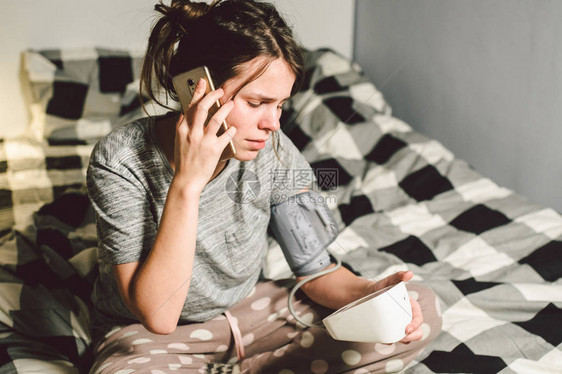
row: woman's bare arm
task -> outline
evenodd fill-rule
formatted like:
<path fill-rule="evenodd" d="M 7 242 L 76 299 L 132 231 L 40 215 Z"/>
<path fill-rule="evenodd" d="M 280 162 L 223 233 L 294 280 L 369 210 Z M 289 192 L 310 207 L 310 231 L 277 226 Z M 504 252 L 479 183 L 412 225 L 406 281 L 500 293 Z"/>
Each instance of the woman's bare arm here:
<path fill-rule="evenodd" d="M 172 183 L 169 190 L 160 225 L 156 239 L 152 249 L 145 261 L 118 265 L 114 265 L 114 272 L 121 296 L 129 309 L 149 331 L 161 334 L 169 334 L 175 330 L 189 288 L 195 252 L 198 216 L 199 192 L 178 187 Z"/>
<path fill-rule="evenodd" d="M 203 189 L 215 172 L 220 155 L 236 129 L 232 127 L 220 136 L 216 135 L 220 125 L 234 106 L 232 102 L 224 104 L 213 116 L 208 125 L 204 126 L 209 108 L 224 94 L 222 88 L 205 95 L 205 83 L 202 79 L 198 84 L 185 116 L 181 114 L 176 126 L 174 145 L 174 177 L 170 185 L 157 234 L 152 248 L 146 259 L 141 263 L 134 263 L 114 266 L 114 273 L 122 298 L 129 309 L 149 331 L 161 334 L 169 334 L 175 330 L 188 293 L 195 255 L 200 195 Z"/>

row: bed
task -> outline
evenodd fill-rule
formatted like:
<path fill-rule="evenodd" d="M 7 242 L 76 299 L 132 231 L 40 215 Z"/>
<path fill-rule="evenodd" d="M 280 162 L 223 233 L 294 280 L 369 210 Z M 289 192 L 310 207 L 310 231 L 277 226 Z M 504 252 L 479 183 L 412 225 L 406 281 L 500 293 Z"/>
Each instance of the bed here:
<path fill-rule="evenodd" d="M 399 270 L 412 269 L 416 280 L 432 288 L 438 296 L 443 319 L 443 332 L 416 360 L 399 371 L 406 373 L 562 373 L 562 216 L 555 210 L 534 204 L 480 174 L 438 142 L 422 135 L 392 114 L 391 106 L 363 73 L 360 66 L 330 49 L 306 50 L 306 75 L 304 85 L 288 104 L 282 118 L 282 128 L 314 168 L 320 193 L 325 197 L 340 227 L 340 233 L 329 249 L 349 267 L 364 277 L 377 279 Z M 93 213 L 84 189 L 85 172 L 93 143 L 113 128 L 143 114 L 136 96 L 141 55 L 135 52 L 94 48 L 75 50 L 25 51 L 21 57 L 32 120 L 30 131 L 25 136 L 0 140 L 0 373 L 87 373 L 91 359 L 91 338 L 88 330 L 91 287 L 97 271 L 96 237 Z M 269 237 L 270 248 L 264 266 L 264 276 L 275 279 L 291 275 L 277 243 Z"/>

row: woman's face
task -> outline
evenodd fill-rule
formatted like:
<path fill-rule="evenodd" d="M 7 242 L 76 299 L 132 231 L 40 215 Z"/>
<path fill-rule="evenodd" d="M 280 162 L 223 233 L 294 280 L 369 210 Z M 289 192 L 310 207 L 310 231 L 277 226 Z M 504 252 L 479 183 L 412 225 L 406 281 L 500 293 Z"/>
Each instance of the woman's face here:
<path fill-rule="evenodd" d="M 235 106 L 226 119 L 227 124 L 237 128 L 236 133 L 232 139 L 236 149 L 237 153 L 235 158 L 241 161 L 248 161 L 254 159 L 260 150 L 266 146 L 266 141 L 270 139 L 272 132 L 280 128 L 279 120 L 283 103 L 289 98 L 296 77 L 286 62 L 280 58 L 272 61 L 263 74 L 240 89 L 233 99 Z M 222 87 L 225 91 L 224 98 L 232 97 L 235 90 L 255 72 L 261 60 L 255 59 L 244 64 L 242 74 L 225 82 Z"/>

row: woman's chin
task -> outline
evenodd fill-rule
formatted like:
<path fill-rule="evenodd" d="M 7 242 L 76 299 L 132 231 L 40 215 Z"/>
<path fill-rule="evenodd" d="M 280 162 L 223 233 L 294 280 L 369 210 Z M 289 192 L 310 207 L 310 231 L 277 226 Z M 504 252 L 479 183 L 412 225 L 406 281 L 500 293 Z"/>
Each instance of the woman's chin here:
<path fill-rule="evenodd" d="M 256 158 L 259 152 L 259 150 L 238 149 L 236 153 L 235 159 L 239 161 L 250 161 Z"/>

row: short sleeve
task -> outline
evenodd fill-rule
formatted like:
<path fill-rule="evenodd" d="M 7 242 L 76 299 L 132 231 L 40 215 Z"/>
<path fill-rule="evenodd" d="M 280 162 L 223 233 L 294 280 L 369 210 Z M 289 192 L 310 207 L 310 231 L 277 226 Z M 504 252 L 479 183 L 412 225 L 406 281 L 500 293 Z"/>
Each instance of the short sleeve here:
<path fill-rule="evenodd" d="M 95 161 L 91 161 L 88 169 L 87 178 L 88 195 L 95 211 L 97 229 L 100 260 L 104 260 L 114 264 L 118 264 L 141 261 L 146 257 L 152 247 L 157 230 L 157 222 L 149 203 L 148 197 L 142 184 L 125 168 L 118 169 Z"/>
<path fill-rule="evenodd" d="M 313 170 L 302 154 L 285 134 L 280 130 L 278 130 L 278 144 L 277 151 L 275 156 L 276 160 L 275 166 L 271 171 L 271 176 L 270 180 L 272 193 L 270 201 L 272 205 L 281 203 L 290 197 L 305 189 L 312 189 L 316 181 L 316 177 Z"/>

